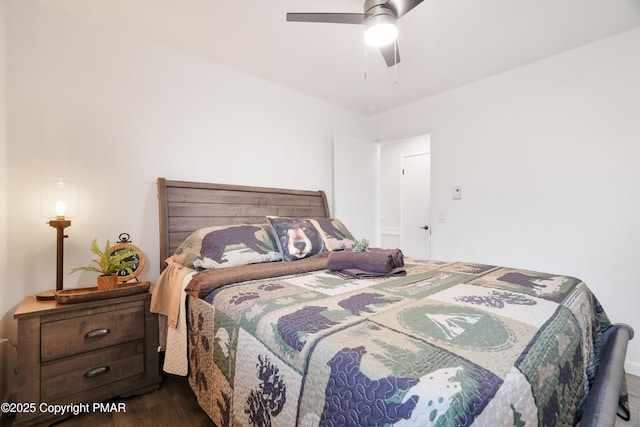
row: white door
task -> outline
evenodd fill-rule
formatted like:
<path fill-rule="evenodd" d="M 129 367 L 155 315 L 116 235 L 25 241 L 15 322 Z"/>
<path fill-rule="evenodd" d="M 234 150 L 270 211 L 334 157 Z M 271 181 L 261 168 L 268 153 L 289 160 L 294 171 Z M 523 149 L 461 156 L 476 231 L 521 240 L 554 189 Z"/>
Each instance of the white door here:
<path fill-rule="evenodd" d="M 340 135 L 335 135 L 333 139 L 333 182 L 334 200 L 332 216 L 341 220 L 352 233 L 356 239 L 367 239 L 372 246 L 379 246 L 379 188 L 378 184 L 379 166 L 379 147 L 376 143 L 363 139 Z"/>
<path fill-rule="evenodd" d="M 425 259 L 430 259 L 430 153 L 421 154 L 402 157 L 402 164 L 401 213 L 401 244 L 404 255 Z"/>

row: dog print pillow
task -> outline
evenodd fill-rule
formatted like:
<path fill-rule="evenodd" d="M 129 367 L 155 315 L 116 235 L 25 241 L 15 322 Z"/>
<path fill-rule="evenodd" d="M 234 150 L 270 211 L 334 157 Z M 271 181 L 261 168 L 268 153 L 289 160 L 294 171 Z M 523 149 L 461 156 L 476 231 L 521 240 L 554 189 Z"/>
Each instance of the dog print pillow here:
<path fill-rule="evenodd" d="M 305 258 L 325 250 L 325 243 L 320 233 L 310 220 L 294 218 L 268 216 L 267 218 L 273 229 L 278 241 L 282 255 L 283 261 L 293 261 Z"/>

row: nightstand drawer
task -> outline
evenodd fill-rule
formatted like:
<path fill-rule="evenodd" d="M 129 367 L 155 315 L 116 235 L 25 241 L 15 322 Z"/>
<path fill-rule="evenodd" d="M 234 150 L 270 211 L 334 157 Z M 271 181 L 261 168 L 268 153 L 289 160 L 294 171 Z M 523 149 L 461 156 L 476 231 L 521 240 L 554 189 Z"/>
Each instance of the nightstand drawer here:
<path fill-rule="evenodd" d="M 145 326 L 145 314 L 143 305 L 126 309 L 109 311 L 90 315 L 70 318 L 48 322 L 41 324 L 41 361 L 45 362 L 55 360 L 64 357 L 144 338 Z"/>
<path fill-rule="evenodd" d="M 41 402 L 51 402 L 58 398 L 69 395 L 70 391 L 78 393 L 118 381 L 127 381 L 127 379 L 144 373 L 144 341 L 137 341 L 82 355 L 43 365 L 41 369 Z"/>

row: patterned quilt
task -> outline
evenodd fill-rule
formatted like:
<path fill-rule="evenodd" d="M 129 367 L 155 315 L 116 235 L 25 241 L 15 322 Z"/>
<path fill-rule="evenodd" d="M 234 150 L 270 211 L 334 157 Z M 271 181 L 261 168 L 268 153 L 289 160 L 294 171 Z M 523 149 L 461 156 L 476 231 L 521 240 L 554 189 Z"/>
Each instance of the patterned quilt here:
<path fill-rule="evenodd" d="M 491 426 L 558 426 L 576 424 L 602 349 L 602 334 L 611 323 L 586 285 L 576 278 L 479 264 L 423 261 L 406 258 L 407 275 L 347 281 L 328 270 L 226 285 L 202 299 L 189 298 L 189 381 L 201 405 L 217 426 Z"/>

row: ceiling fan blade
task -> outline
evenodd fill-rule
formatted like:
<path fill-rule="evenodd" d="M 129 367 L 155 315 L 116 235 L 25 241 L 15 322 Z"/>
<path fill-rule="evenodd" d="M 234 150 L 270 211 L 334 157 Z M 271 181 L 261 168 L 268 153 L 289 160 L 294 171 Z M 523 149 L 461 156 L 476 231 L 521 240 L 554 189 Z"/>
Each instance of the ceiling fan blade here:
<path fill-rule="evenodd" d="M 380 51 L 388 67 L 392 67 L 398 63 L 400 63 L 400 57 L 397 42 L 388 44 L 387 46 L 380 47 Z"/>
<path fill-rule="evenodd" d="M 287 22 L 307 22 L 330 23 L 359 24 L 363 24 L 367 15 L 363 13 L 287 13 Z"/>
<path fill-rule="evenodd" d="M 408 12 L 421 3 L 424 0 L 389 0 L 383 7 L 387 8 L 394 12 L 396 18 L 399 18 Z"/>

